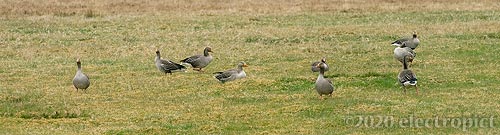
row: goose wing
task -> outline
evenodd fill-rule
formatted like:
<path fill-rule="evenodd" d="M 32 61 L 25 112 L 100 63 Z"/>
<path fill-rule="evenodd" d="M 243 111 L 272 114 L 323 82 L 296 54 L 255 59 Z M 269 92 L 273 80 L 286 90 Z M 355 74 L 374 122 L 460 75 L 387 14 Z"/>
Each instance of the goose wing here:
<path fill-rule="evenodd" d="M 413 82 L 417 81 L 417 76 L 410 70 L 403 70 L 399 75 L 398 80 L 399 78 L 400 83 L 409 82 Z"/>
<path fill-rule="evenodd" d="M 232 69 L 230 70 L 225 71 L 221 72 L 216 72 L 213 74 L 217 74 L 215 76 L 218 80 L 230 78 L 232 76 L 238 74 L 238 70 L 236 69 Z"/>
<path fill-rule="evenodd" d="M 185 68 L 185 66 L 175 63 L 169 60 L 164 60 L 162 59 L 158 62 L 160 62 L 162 68 L 166 70 L 175 70 Z"/>
<path fill-rule="evenodd" d="M 399 39 L 391 43 L 391 44 L 396 45 L 394 44 L 401 45 L 405 42 L 409 41 L 411 39 L 409 38 L 403 38 Z"/>
<path fill-rule="evenodd" d="M 181 62 L 188 63 L 192 63 L 197 61 L 203 56 L 199 55 L 196 55 L 189 57 L 183 60 L 181 60 Z"/>

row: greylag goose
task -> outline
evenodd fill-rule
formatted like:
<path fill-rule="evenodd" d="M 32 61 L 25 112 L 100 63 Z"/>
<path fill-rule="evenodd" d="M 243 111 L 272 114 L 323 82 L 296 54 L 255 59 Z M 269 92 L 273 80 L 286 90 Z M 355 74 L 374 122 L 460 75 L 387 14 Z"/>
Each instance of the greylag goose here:
<path fill-rule="evenodd" d="M 312 63 L 311 68 L 312 72 L 319 72 L 320 70 L 321 69 L 316 66 L 319 65 L 321 63 L 325 63 L 326 66 L 325 71 L 328 71 L 329 69 L 327 64 L 326 63 L 326 59 L 324 57 L 320 60 L 322 61 L 317 61 Z"/>
<path fill-rule="evenodd" d="M 243 67 L 247 67 L 248 65 L 244 62 L 240 62 L 237 67 L 236 69 L 232 69 L 221 72 L 217 72 L 213 73 L 216 75 L 214 77 L 220 81 L 222 83 L 229 82 L 227 81 L 232 81 L 238 79 L 245 78 L 246 76 L 246 74 L 244 70 L 243 71 Z"/>
<path fill-rule="evenodd" d="M 73 84 L 77 91 L 80 89 L 86 90 L 90 85 L 89 77 L 85 74 L 82 71 L 80 59 L 78 57 L 77 62 L 77 70 L 76 74 L 73 79 Z"/>
<path fill-rule="evenodd" d="M 182 65 L 175 63 L 169 60 L 167 60 L 161 59 L 160 51 L 158 49 L 156 52 L 155 62 L 157 69 L 166 74 L 168 74 L 166 73 L 172 74 L 172 72 L 182 72 L 186 71 L 186 67 Z"/>
<path fill-rule="evenodd" d="M 322 95 L 331 95 L 333 93 L 334 89 L 334 87 L 332 81 L 329 80 L 324 78 L 324 77 L 325 68 L 327 67 L 325 63 L 321 63 L 317 65 L 318 66 L 316 67 L 320 69 L 319 73 L 320 72 L 318 77 L 315 83 L 315 87 L 321 99 L 323 99 Z"/>
<path fill-rule="evenodd" d="M 405 44 L 407 48 L 408 47 L 412 49 L 412 50 L 416 49 L 420 42 L 418 38 L 417 39 L 417 34 L 415 31 L 412 38 L 404 38 L 397 40 L 390 44 L 397 46 L 403 46 L 401 45 Z"/>
<path fill-rule="evenodd" d="M 394 58 L 402 63 L 403 63 L 404 56 L 408 56 L 406 55 L 410 56 L 406 58 L 407 62 L 412 63 L 414 59 L 416 56 L 416 55 L 415 51 L 408 47 L 407 48 L 405 43 L 404 43 L 400 45 L 394 45 L 397 46 L 394 50 Z"/>
<path fill-rule="evenodd" d="M 409 56 L 404 56 L 403 66 L 403 70 L 399 73 L 398 78 L 399 82 L 402 86 L 404 90 L 405 94 L 406 92 L 406 87 L 410 86 L 414 86 L 416 90 L 416 94 L 418 95 L 417 80 L 417 78 L 414 72 L 409 69 L 407 64 L 406 59 Z"/>
<path fill-rule="evenodd" d="M 204 51 L 203 55 L 195 55 L 187 58 L 183 60 L 181 60 L 182 63 L 186 63 L 192 66 L 193 68 L 193 70 L 202 71 L 204 71 L 201 69 L 205 67 L 212 61 L 213 57 L 208 53 L 213 51 L 212 50 L 210 47 L 206 47 L 204 50 Z"/>

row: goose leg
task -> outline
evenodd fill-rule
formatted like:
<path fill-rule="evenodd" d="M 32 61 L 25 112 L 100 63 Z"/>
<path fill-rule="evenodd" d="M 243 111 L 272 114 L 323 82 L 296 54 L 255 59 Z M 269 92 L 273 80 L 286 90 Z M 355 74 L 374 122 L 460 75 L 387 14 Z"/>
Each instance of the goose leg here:
<path fill-rule="evenodd" d="M 419 91 L 416 84 L 415 87 L 417 96 L 419 93 Z"/>
<path fill-rule="evenodd" d="M 407 87 L 403 86 L 404 92 L 405 95 L 406 93 L 406 88 Z"/>

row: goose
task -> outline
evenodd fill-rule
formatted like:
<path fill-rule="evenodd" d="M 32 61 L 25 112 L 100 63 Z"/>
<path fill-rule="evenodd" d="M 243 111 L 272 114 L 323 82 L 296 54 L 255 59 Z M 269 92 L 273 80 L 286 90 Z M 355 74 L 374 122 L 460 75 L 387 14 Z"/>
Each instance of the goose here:
<path fill-rule="evenodd" d="M 195 55 L 187 58 L 183 60 L 181 60 L 182 63 L 180 64 L 188 64 L 192 66 L 193 68 L 193 70 L 200 71 L 204 71 L 201 69 L 205 67 L 212 61 L 213 57 L 208 53 L 213 51 L 212 50 L 211 47 L 206 47 L 204 50 L 204 51 L 203 55 Z"/>
<path fill-rule="evenodd" d="M 170 75 L 174 72 L 184 72 L 186 71 L 186 67 L 182 65 L 175 63 L 169 60 L 167 60 L 161 59 L 160 51 L 158 50 L 156 50 L 156 54 L 155 61 L 156 66 L 158 69 L 160 71 L 166 74 L 169 73 Z"/>
<path fill-rule="evenodd" d="M 321 60 L 322 61 L 317 61 L 312 63 L 311 68 L 312 72 L 319 72 L 320 70 L 321 69 L 316 66 L 319 65 L 321 63 L 325 63 L 326 66 L 325 71 L 328 71 L 329 69 L 327 63 L 326 65 L 326 60 L 324 56 Z"/>
<path fill-rule="evenodd" d="M 315 88 L 319 95 L 321 99 L 323 99 L 322 95 L 331 95 L 333 92 L 335 88 L 334 87 L 332 81 L 324 78 L 324 74 L 326 67 L 327 67 L 325 63 L 321 63 L 317 65 L 318 66 L 316 67 L 320 69 L 318 77 L 315 83 Z"/>
<path fill-rule="evenodd" d="M 413 71 L 409 69 L 408 68 L 407 64 L 406 59 L 408 56 L 404 56 L 403 66 L 403 70 L 399 73 L 398 78 L 399 82 L 402 86 L 404 90 L 405 94 L 406 92 L 406 87 L 413 86 L 414 86 L 416 90 L 416 94 L 418 95 L 417 81 L 417 77 Z"/>
<path fill-rule="evenodd" d="M 413 32 L 413 34 L 412 38 L 402 38 L 398 40 L 397 40 L 392 43 L 391 44 L 395 46 L 400 46 L 404 44 L 408 47 L 412 49 L 412 50 L 416 49 L 420 42 L 418 38 L 417 37 L 417 33 L 415 32 Z"/>
<path fill-rule="evenodd" d="M 246 74 L 244 70 L 243 71 L 243 67 L 248 67 L 248 65 L 244 62 L 239 62 L 236 69 L 232 69 L 221 72 L 217 72 L 213 73 L 216 75 L 214 77 L 220 81 L 222 83 L 228 82 L 231 81 L 238 79 L 245 78 L 246 76 Z"/>
<path fill-rule="evenodd" d="M 394 49 L 394 58 L 402 63 L 403 63 L 403 58 L 408 55 L 409 57 L 407 58 L 407 62 L 412 63 L 414 59 L 416 56 L 416 52 L 410 48 L 405 46 L 407 45 L 404 43 L 398 46 Z"/>
<path fill-rule="evenodd" d="M 89 77 L 85 74 L 83 72 L 81 66 L 80 58 L 78 58 L 77 61 L 77 70 L 76 74 L 73 79 L 73 84 L 77 91 L 80 89 L 86 90 L 90 85 Z"/>

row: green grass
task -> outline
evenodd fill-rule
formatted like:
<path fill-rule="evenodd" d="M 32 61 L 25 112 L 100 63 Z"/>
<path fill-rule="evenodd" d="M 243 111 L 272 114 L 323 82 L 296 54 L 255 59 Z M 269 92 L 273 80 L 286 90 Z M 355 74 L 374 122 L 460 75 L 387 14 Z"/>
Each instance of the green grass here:
<path fill-rule="evenodd" d="M 500 11 L 486 8 L 482 10 L 441 10 L 432 8 L 421 11 L 382 10 L 375 13 L 371 7 L 368 11 L 356 10 L 287 12 L 279 10 L 271 13 L 213 12 L 194 11 L 185 13 L 178 11 L 139 14 L 125 13 L 112 14 L 98 10 L 84 10 L 80 12 L 59 11 L 46 15 L 32 15 L 0 18 L 0 104 L 0 134 L 175 134 L 382 134 L 432 134 L 436 133 L 453 134 L 494 134 L 500 132 L 498 123 L 492 128 L 473 127 L 465 131 L 450 126 L 437 128 L 393 127 L 357 127 L 353 124 L 344 122 L 346 118 L 362 116 L 393 116 L 397 121 L 412 116 L 430 119 L 435 117 L 458 118 L 499 116 L 500 92 L 499 75 Z M 418 76 L 421 95 L 416 95 L 412 88 L 405 95 L 397 82 L 397 75 L 402 66 L 392 57 L 393 48 L 390 44 L 393 40 L 410 35 L 412 31 L 417 31 L 421 41 L 412 69 Z M 214 61 L 201 73 L 190 70 L 185 73 L 161 74 L 154 65 L 155 50 L 160 49 L 164 58 L 176 61 L 195 54 L 200 54 L 205 46 L 212 46 Z M 310 72 L 310 64 L 326 56 L 330 69 L 325 76 L 333 81 L 336 88 L 334 95 L 323 100 L 319 100 L 313 84 L 318 74 Z M 237 67 L 238 61 L 244 61 L 250 66 L 245 68 L 248 78 L 224 84 L 218 83 L 211 73 Z M 71 82 L 76 70 L 75 60 L 81 57 L 84 72 L 91 77 L 91 86 L 86 92 L 76 92 Z"/>

